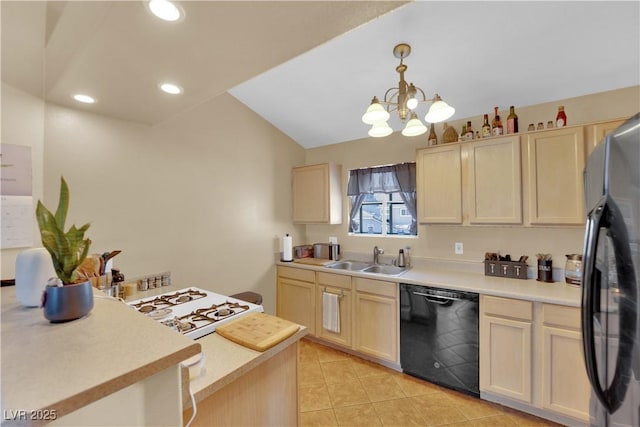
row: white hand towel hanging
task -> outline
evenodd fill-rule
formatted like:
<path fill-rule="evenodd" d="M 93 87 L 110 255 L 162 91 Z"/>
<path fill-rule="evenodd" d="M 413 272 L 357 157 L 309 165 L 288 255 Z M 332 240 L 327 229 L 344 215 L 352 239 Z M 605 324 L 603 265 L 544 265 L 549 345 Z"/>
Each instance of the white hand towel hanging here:
<path fill-rule="evenodd" d="M 323 292 L 323 328 L 329 331 L 336 333 L 340 333 L 340 323 L 339 300 L 339 296 L 333 293 Z"/>

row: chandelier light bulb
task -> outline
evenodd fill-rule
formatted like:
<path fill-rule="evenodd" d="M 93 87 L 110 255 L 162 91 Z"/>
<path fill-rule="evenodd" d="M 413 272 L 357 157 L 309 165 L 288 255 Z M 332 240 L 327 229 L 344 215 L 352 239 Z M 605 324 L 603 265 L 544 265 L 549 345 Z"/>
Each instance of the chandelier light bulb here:
<path fill-rule="evenodd" d="M 406 105 L 408 109 L 413 110 L 418 106 L 418 99 L 414 97 L 407 99 Z"/>
<path fill-rule="evenodd" d="M 402 135 L 408 137 L 421 135 L 427 132 L 427 128 L 417 117 L 416 112 L 412 113 L 411 118 L 407 123 L 406 127 L 402 131 Z"/>
<path fill-rule="evenodd" d="M 368 131 L 369 136 L 377 138 L 380 137 L 385 137 L 389 135 L 393 132 L 392 128 L 388 125 L 386 121 L 382 121 L 384 122 L 380 122 L 373 124 L 372 128 Z"/>
<path fill-rule="evenodd" d="M 434 98 L 434 101 L 425 117 L 425 121 L 429 123 L 436 123 L 444 121 L 448 119 L 453 116 L 455 112 L 455 108 L 451 107 L 445 102 L 436 94 Z"/>
<path fill-rule="evenodd" d="M 383 106 L 378 101 L 377 97 L 374 97 L 370 105 L 367 109 L 365 113 L 362 117 L 362 121 L 366 124 L 372 125 L 381 122 L 386 122 L 389 118 L 389 114 Z"/>

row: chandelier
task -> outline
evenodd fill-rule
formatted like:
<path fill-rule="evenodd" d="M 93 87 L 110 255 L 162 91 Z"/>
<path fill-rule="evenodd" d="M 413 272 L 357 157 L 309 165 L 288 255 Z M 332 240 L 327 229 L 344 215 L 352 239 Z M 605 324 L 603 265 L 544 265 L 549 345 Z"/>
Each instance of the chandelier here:
<path fill-rule="evenodd" d="M 427 99 L 424 91 L 412 83 L 407 84 L 403 75 L 408 68 L 403 62 L 404 58 L 408 57 L 411 52 L 410 44 L 401 43 L 394 47 L 393 52 L 394 56 L 400 59 L 400 64 L 395 68 L 401 77 L 397 87 L 390 88 L 385 93 L 383 102 L 374 96 L 362 119 L 364 123 L 372 126 L 368 133 L 370 137 L 384 137 L 390 135 L 393 131 L 387 122 L 390 116 L 390 112 L 397 111 L 400 119 L 403 123 L 409 119 L 401 133 L 405 136 L 415 136 L 423 134 L 427 131 L 427 127 L 421 122 L 414 110 L 419 104 L 428 102 L 432 103 L 424 119 L 429 123 L 437 123 L 448 119 L 455 113 L 455 109 L 443 101 L 437 93 L 432 99 Z"/>

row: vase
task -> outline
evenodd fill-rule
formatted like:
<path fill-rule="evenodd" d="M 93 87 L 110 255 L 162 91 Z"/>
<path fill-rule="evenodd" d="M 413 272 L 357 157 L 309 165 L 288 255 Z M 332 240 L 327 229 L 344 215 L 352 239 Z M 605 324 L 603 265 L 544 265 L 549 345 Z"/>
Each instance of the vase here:
<path fill-rule="evenodd" d="M 88 314 L 93 309 L 93 289 L 89 280 L 85 282 L 56 287 L 46 287 L 43 296 L 44 317 L 53 323 L 70 321 L 80 318 Z"/>

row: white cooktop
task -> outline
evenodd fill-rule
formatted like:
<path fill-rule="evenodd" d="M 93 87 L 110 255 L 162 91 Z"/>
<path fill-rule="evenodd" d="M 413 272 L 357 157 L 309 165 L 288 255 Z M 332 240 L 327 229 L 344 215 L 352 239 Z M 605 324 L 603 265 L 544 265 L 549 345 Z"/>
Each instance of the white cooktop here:
<path fill-rule="evenodd" d="M 126 302 L 141 313 L 158 321 L 190 338 L 195 339 L 214 332 L 216 327 L 226 323 L 252 312 L 262 312 L 264 307 L 195 287 L 189 287 L 150 297 Z"/>

